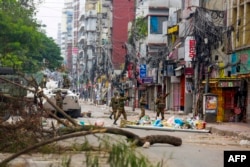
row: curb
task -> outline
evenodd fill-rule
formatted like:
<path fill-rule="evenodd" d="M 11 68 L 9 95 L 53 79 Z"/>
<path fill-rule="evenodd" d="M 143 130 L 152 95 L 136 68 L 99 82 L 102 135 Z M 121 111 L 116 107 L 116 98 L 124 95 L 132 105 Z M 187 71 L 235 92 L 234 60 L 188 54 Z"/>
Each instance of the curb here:
<path fill-rule="evenodd" d="M 213 127 L 208 127 L 205 129 L 207 129 L 211 132 L 209 133 L 213 133 L 224 136 L 233 136 L 237 137 L 241 139 L 248 140 L 250 140 L 250 137 L 243 134 L 240 134 L 240 132 L 229 131 L 227 130 L 223 130 Z"/>

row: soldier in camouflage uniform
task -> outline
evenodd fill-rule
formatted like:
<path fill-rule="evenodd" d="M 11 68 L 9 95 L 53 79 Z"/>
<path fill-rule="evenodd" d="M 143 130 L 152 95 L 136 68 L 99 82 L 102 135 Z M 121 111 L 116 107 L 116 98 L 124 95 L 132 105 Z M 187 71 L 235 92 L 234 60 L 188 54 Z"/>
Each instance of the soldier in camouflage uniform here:
<path fill-rule="evenodd" d="M 61 109 L 63 109 L 63 99 L 61 94 L 61 90 L 58 90 L 56 93 L 55 100 L 56 98 L 56 105 Z"/>
<path fill-rule="evenodd" d="M 147 104 L 146 100 L 145 93 L 143 93 L 140 99 L 139 104 L 140 102 L 141 113 L 139 119 L 140 120 L 144 115 L 145 117 L 145 107 Z"/>
<path fill-rule="evenodd" d="M 170 94 L 168 93 L 164 95 L 162 92 L 158 98 L 157 98 L 155 103 L 157 107 L 156 108 L 156 113 L 157 113 L 156 117 L 159 117 L 160 113 L 163 121 L 164 119 L 164 111 L 166 103 L 166 101 L 165 103 L 166 99 L 165 101 L 166 97 Z"/>
<path fill-rule="evenodd" d="M 46 88 L 46 86 L 48 79 L 46 73 L 45 75 L 44 73 L 43 78 L 40 85 L 42 88 Z"/>
<path fill-rule="evenodd" d="M 114 92 L 114 96 L 111 98 L 110 107 L 112 107 L 112 112 L 110 116 L 110 119 L 112 119 L 112 115 L 114 115 L 114 119 L 116 119 L 116 117 L 118 106 L 118 101 L 119 103 L 118 99 L 119 97 L 118 96 L 118 92 Z"/>
<path fill-rule="evenodd" d="M 70 81 L 66 75 L 64 75 L 63 78 L 63 88 L 69 89 L 70 87 Z"/>
<path fill-rule="evenodd" d="M 124 119 L 127 120 L 127 116 L 125 110 L 125 101 L 129 100 L 129 99 L 126 95 L 125 97 L 123 91 L 122 93 L 121 91 L 120 96 L 118 99 L 118 113 L 115 120 L 113 124 L 116 125 L 118 124 L 116 123 L 120 116 L 123 115 Z"/>

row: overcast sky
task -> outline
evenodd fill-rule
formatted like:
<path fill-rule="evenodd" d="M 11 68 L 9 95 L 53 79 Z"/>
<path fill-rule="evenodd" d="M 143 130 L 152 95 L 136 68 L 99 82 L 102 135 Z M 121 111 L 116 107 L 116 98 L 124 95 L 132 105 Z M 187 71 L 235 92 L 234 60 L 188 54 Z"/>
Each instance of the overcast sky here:
<path fill-rule="evenodd" d="M 37 15 L 37 19 L 47 26 L 46 28 L 46 32 L 48 36 L 53 38 L 56 39 L 57 37 L 58 23 L 62 22 L 61 21 L 61 18 L 64 1 L 65 0 L 44 0 L 44 3 L 38 6 L 37 7 L 38 12 Z"/>

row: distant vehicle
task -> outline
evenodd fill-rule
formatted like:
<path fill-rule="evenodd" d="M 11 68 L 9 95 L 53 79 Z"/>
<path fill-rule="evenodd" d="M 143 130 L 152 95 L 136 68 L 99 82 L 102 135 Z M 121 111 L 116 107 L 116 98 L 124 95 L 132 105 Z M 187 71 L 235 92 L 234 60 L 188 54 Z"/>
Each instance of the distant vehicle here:
<path fill-rule="evenodd" d="M 59 90 L 61 90 L 61 95 L 63 99 L 63 111 L 71 117 L 74 118 L 81 117 L 81 107 L 79 103 L 79 95 L 73 92 L 69 89 L 61 88 L 58 87 L 58 82 L 51 79 L 50 78 L 46 84 L 46 88 L 40 88 L 43 90 L 43 94 L 47 96 L 49 100 L 55 104 L 56 106 L 56 92 Z M 45 110 L 49 110 L 55 113 L 56 109 L 44 98 L 42 98 L 42 103 L 43 107 Z M 34 93 L 29 91 L 28 90 L 27 98 L 34 98 Z M 63 115 L 58 112 L 56 112 L 58 117 L 63 117 Z"/>
<path fill-rule="evenodd" d="M 44 89 L 44 93 L 55 105 L 56 103 L 56 98 L 55 100 L 56 94 L 56 92 L 59 90 L 61 90 L 61 94 L 63 98 L 63 111 L 67 114 L 73 118 L 76 118 L 81 117 L 81 107 L 79 103 L 79 99 L 78 95 L 72 92 L 71 90 L 62 88 L 56 88 L 54 89 Z M 45 99 L 43 102 L 43 105 L 44 109 L 48 109 L 54 112 L 55 112 L 55 108 L 49 104 Z M 63 115 L 57 112 L 57 114 L 60 118 Z"/>

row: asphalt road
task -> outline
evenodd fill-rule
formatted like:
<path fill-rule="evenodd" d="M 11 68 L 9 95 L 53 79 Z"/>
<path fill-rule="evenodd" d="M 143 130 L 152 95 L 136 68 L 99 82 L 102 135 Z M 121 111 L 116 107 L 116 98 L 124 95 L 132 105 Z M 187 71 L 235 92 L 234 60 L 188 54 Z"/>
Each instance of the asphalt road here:
<path fill-rule="evenodd" d="M 177 147 L 167 144 L 155 144 L 147 148 L 138 147 L 137 150 L 149 158 L 151 162 L 156 162 L 163 161 L 163 167 L 223 167 L 223 157 L 224 150 L 250 150 L 249 145 L 240 145 L 240 138 L 229 136 L 221 136 L 216 134 L 187 132 L 169 131 L 145 130 L 141 129 L 123 128 L 125 130 L 133 132 L 141 137 L 149 135 L 170 135 L 182 138 L 182 145 Z M 65 154 L 57 155 L 53 154 L 43 155 L 38 154 L 24 155 L 14 160 L 11 164 L 24 164 L 24 166 L 49 167 L 53 166 L 62 166 L 62 164 L 67 158 L 71 157 L 71 167 L 84 166 L 85 157 L 84 153 L 70 153 L 66 155 Z M 91 112 L 91 117 L 85 117 L 77 119 L 78 122 L 83 121 L 87 124 L 94 124 L 98 120 L 104 121 L 104 126 L 120 128 L 121 127 L 113 125 L 113 120 L 108 119 L 109 113 L 109 107 L 96 106 L 85 103 L 83 105 L 82 112 Z M 59 144 L 66 145 L 71 145 L 75 143 L 82 143 L 86 139 L 83 137 L 77 137 L 79 138 L 70 139 L 59 142 Z M 138 110 L 134 112 L 128 112 L 128 118 L 131 120 L 136 120 L 138 116 Z M 86 138 L 92 143 L 98 145 L 99 143 L 98 139 L 95 136 L 91 135 Z M 125 138 L 118 135 L 111 135 L 118 140 Z M 0 154 L 0 160 L 9 155 L 7 154 Z M 104 165 L 101 167 L 105 167 L 109 165 Z M 101 134 L 97 136 L 103 136 Z"/>
<path fill-rule="evenodd" d="M 184 132 L 174 131 L 163 131 L 149 130 L 126 128 L 122 128 L 132 132 L 142 137 L 149 135 L 165 135 L 163 134 L 179 137 L 182 139 L 182 145 L 178 147 L 166 144 L 155 144 L 147 148 L 136 148 L 149 158 L 152 162 L 156 162 L 163 161 L 165 167 L 222 167 L 224 162 L 224 150 L 250 150 L 250 145 L 241 145 L 240 143 L 241 139 L 235 136 L 221 136 L 217 134 L 205 133 Z M 98 106 L 90 105 L 84 102 L 83 110 L 92 112 L 92 118 L 83 118 L 88 122 L 93 124 L 96 120 L 102 120 L 105 122 L 105 126 L 119 127 L 112 125 L 113 120 L 108 119 L 110 109 L 104 106 Z M 139 109 L 136 109 L 135 112 L 131 111 L 131 108 L 126 108 L 128 115 L 128 120 L 132 121 L 136 120 L 140 111 Z M 151 111 L 146 111 L 146 114 L 149 114 L 152 118 L 156 114 Z"/>
<path fill-rule="evenodd" d="M 224 150 L 250 150 L 247 146 L 242 146 L 239 143 L 241 140 L 233 137 L 219 136 L 215 134 L 205 133 L 176 132 L 172 132 L 152 131 L 133 129 L 127 129 L 141 136 L 151 135 L 155 134 L 168 135 L 176 136 L 181 138 L 183 142 L 181 146 L 177 147 L 171 145 L 165 144 L 155 144 L 151 146 L 147 149 L 143 148 L 137 148 L 140 150 L 146 155 L 153 161 L 158 161 L 163 160 L 164 164 L 164 167 L 223 167 Z"/>

